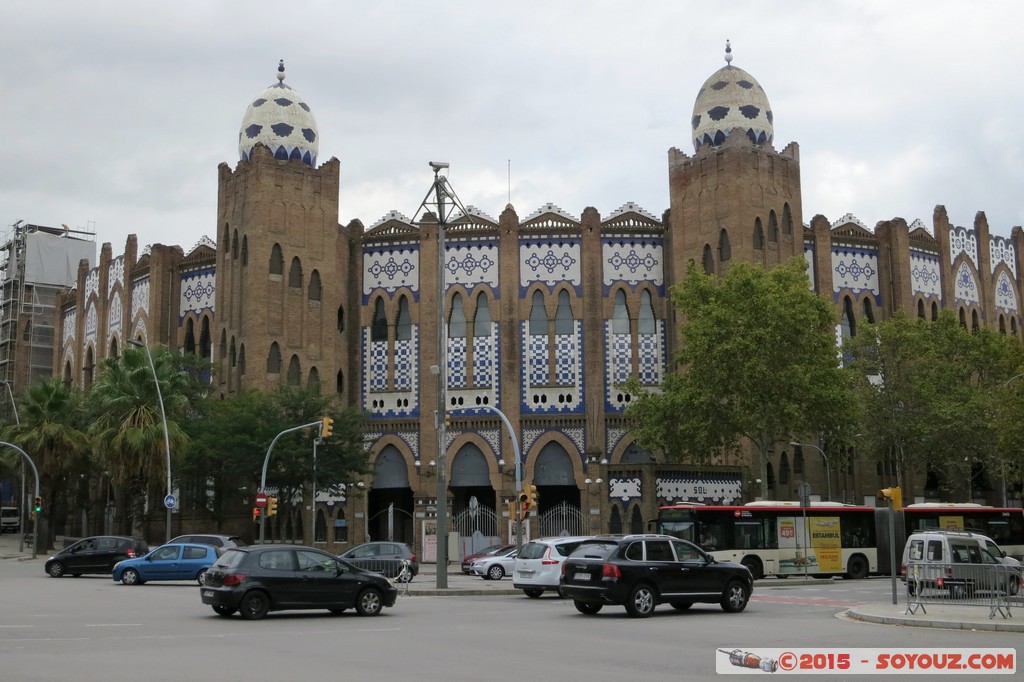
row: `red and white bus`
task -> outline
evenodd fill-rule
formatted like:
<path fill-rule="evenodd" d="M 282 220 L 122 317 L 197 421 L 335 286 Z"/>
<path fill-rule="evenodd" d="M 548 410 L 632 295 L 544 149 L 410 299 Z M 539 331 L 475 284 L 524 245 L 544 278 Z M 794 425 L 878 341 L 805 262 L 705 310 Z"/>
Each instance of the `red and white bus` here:
<path fill-rule="evenodd" d="M 1024 509 L 994 507 L 968 503 L 916 503 L 905 506 L 902 513 L 906 535 L 908 536 L 915 531 L 936 530 L 953 530 L 980 533 L 992 539 L 1009 555 L 1018 559 L 1024 558 Z"/>
<path fill-rule="evenodd" d="M 737 506 L 709 506 L 685 503 L 660 507 L 656 526 L 658 532 L 686 539 L 700 545 L 716 558 L 740 563 L 748 567 L 755 579 L 767 576 L 813 575 L 819 577 L 839 575 L 855 578 L 863 578 L 878 572 L 875 509 L 832 502 L 813 502 L 805 510 L 798 502 L 778 501 L 759 501 Z"/>

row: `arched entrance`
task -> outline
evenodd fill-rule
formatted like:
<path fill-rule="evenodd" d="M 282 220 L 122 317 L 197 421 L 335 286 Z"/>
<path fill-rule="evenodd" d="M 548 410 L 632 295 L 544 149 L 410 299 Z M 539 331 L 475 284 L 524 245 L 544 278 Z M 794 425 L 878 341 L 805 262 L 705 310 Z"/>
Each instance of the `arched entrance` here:
<path fill-rule="evenodd" d="M 408 477 L 408 467 L 404 457 L 392 444 L 383 448 L 375 463 L 374 477 L 367 503 L 367 524 L 368 540 L 392 540 L 414 546 L 413 513 L 413 495 Z"/>
<path fill-rule="evenodd" d="M 573 466 L 569 455 L 561 444 L 553 441 L 543 446 L 535 462 L 533 481 L 538 490 L 539 534 L 544 535 L 575 535 L 584 533 L 583 517 L 580 510 L 581 500 L 580 491 L 576 484 Z"/>
<path fill-rule="evenodd" d="M 468 443 L 460 449 L 453 460 L 451 479 L 449 484 L 453 497 L 452 510 L 453 518 L 452 531 L 459 534 L 464 556 L 501 541 L 498 525 L 496 494 L 491 484 L 489 468 L 486 457 L 475 444 Z"/>

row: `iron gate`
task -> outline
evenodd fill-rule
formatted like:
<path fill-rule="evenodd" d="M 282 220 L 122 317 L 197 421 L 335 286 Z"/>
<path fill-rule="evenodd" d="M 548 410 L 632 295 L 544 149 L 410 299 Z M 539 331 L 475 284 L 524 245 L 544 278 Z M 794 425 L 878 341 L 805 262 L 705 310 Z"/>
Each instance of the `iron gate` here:
<path fill-rule="evenodd" d="M 495 510 L 484 506 L 477 506 L 464 509 L 453 516 L 451 527 L 452 532 L 458 533 L 464 556 L 501 541 L 498 525 L 498 517 Z"/>
<path fill-rule="evenodd" d="M 540 515 L 539 522 L 539 537 L 562 536 L 577 536 L 586 535 L 586 525 L 584 516 L 580 508 L 572 505 L 568 501 L 564 501 Z"/>

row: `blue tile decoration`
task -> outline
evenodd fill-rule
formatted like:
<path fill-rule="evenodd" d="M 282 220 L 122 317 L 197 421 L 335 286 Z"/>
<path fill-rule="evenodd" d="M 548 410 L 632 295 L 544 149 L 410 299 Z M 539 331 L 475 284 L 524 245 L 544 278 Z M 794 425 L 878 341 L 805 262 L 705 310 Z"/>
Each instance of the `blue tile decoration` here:
<path fill-rule="evenodd" d="M 68 342 L 73 341 L 77 333 L 77 308 L 72 308 L 64 313 L 62 325 L 63 332 L 62 343 L 66 345 Z"/>
<path fill-rule="evenodd" d="M 258 98 L 252 102 L 251 106 L 255 108 L 258 107 L 262 106 L 263 104 L 267 102 L 267 99 L 263 98 Z"/>
<path fill-rule="evenodd" d="M 941 301 L 941 290 L 940 259 L 938 254 L 934 253 L 911 249 L 910 254 L 910 263 L 912 279 L 912 287 L 915 294 L 938 297 Z"/>
<path fill-rule="evenodd" d="M 608 487 L 610 499 L 618 499 L 628 503 L 631 500 L 642 498 L 642 482 L 640 477 L 632 476 L 613 475 L 609 476 Z"/>
<path fill-rule="evenodd" d="M 292 101 L 283 97 L 275 98 L 274 102 L 282 107 L 287 107 L 294 103 Z"/>
<path fill-rule="evenodd" d="M 1013 314 L 1018 312 L 1017 296 L 1013 282 L 1005 270 L 1000 272 L 997 278 L 995 293 L 995 301 L 997 308 Z"/>
<path fill-rule="evenodd" d="M 317 135 L 315 131 L 309 128 L 302 128 L 301 132 L 304 139 L 308 142 L 312 142 L 316 141 Z M 308 152 L 305 153 L 308 154 Z"/>
<path fill-rule="evenodd" d="M 467 341 L 466 337 L 460 337 L 456 338 L 448 338 L 447 373 L 447 386 L 453 388 L 465 388 L 468 386 L 467 377 L 468 362 L 467 349 Z"/>
<path fill-rule="evenodd" d="M 970 304 L 980 303 L 977 283 L 972 269 L 967 262 L 961 262 L 955 278 L 955 301 Z"/>
<path fill-rule="evenodd" d="M 400 391 L 413 389 L 417 382 L 417 352 L 418 326 L 413 329 L 413 339 L 395 341 L 395 352 L 394 365 L 395 377 L 394 381 L 395 389 Z"/>
<path fill-rule="evenodd" d="M 271 128 L 277 136 L 282 137 L 287 137 L 294 131 L 295 127 L 286 123 L 276 123 L 271 126 Z"/>
<path fill-rule="evenodd" d="M 108 341 L 116 335 L 116 332 L 120 331 L 123 315 L 123 311 L 119 289 L 111 298 L 108 309 Z"/>
<path fill-rule="evenodd" d="M 250 160 L 255 144 L 263 144 L 271 151 L 275 158 L 283 160 L 297 160 L 308 165 L 315 166 L 318 148 L 317 126 L 311 110 L 293 89 L 283 82 L 285 75 L 282 65 L 278 70 L 278 83 L 270 86 L 249 105 L 243 117 L 239 138 L 239 160 Z"/>
<path fill-rule="evenodd" d="M 85 337 L 87 341 L 96 338 L 98 326 L 98 315 L 96 309 L 95 302 L 93 300 L 87 304 L 87 308 L 85 320 Z"/>
<path fill-rule="evenodd" d="M 638 379 L 645 386 L 660 386 L 665 377 L 666 365 L 664 320 L 656 320 L 656 332 L 652 334 L 638 334 L 639 375 Z"/>
<path fill-rule="evenodd" d="M 580 242 L 577 238 L 563 240 L 520 240 L 520 295 L 524 295 L 532 283 L 539 282 L 551 287 L 567 281 L 575 290 L 577 295 L 581 294 L 582 275 L 580 267 L 581 261 Z"/>
<path fill-rule="evenodd" d="M 720 121 L 726 117 L 730 111 L 730 107 L 720 106 L 716 106 L 707 111 L 707 115 L 714 121 Z"/>
<path fill-rule="evenodd" d="M 418 288 L 419 248 L 411 246 L 396 246 L 380 249 L 366 249 L 363 253 L 363 303 L 367 304 L 372 294 L 380 288 L 392 295 L 401 287 L 407 287 L 414 292 L 414 296 L 418 296 Z"/>
<path fill-rule="evenodd" d="M 1017 274 L 1015 247 L 1011 240 L 1000 237 L 990 237 L 989 243 L 990 263 L 991 270 L 993 275 L 1000 264 L 1006 264 L 1015 279 Z"/>
<path fill-rule="evenodd" d="M 839 301 L 842 292 L 850 292 L 856 294 L 867 291 L 874 295 L 876 302 L 880 301 L 880 291 L 878 277 L 877 251 L 848 245 L 834 244 L 832 250 L 833 286 L 833 292 L 835 300 Z"/>
<path fill-rule="evenodd" d="M 193 313 L 199 314 L 205 311 L 213 312 L 215 305 L 215 267 L 210 267 L 183 272 L 179 277 L 180 285 L 180 296 L 178 308 L 179 312 L 179 324 L 183 323 L 186 314 Z"/>
<path fill-rule="evenodd" d="M 732 56 L 727 51 L 726 60 L 728 64 L 713 74 L 705 81 L 696 98 L 691 119 L 695 152 L 703 147 L 721 145 L 734 128 L 740 128 L 749 140 L 758 145 L 771 144 L 774 135 L 772 115 L 767 96 L 762 88 L 750 74 L 732 65 Z"/>
<path fill-rule="evenodd" d="M 621 387 L 630 377 L 632 373 L 632 335 L 628 333 L 612 333 L 612 320 L 606 320 L 604 324 L 606 361 L 605 368 L 605 398 L 606 408 L 611 411 L 622 412 L 628 404 L 626 399 L 627 395 Z"/>
<path fill-rule="evenodd" d="M 656 480 L 657 496 L 664 503 L 683 502 L 698 502 L 728 505 L 742 500 L 742 482 L 739 474 L 719 473 L 712 476 L 703 477 L 687 476 L 659 475 Z"/>
<path fill-rule="evenodd" d="M 113 290 L 115 286 L 119 285 L 124 286 L 124 269 L 125 267 L 124 254 L 111 260 L 108 266 L 108 280 L 107 284 L 108 290 Z"/>
<path fill-rule="evenodd" d="M 149 295 L 150 287 L 149 276 L 146 275 L 134 281 L 132 289 L 132 295 L 130 320 L 134 321 L 143 316 L 148 316 L 149 312 Z"/>
<path fill-rule="evenodd" d="M 951 227 L 949 231 L 950 243 L 949 258 L 950 256 L 950 266 L 954 265 L 958 257 L 962 254 L 966 255 L 970 260 L 973 265 L 979 263 L 978 254 L 978 248 L 977 239 L 974 230 L 968 230 L 962 227 Z"/>
<path fill-rule="evenodd" d="M 490 387 L 496 387 L 496 369 L 498 365 L 498 360 L 496 351 L 497 345 L 496 341 L 499 327 L 497 323 L 491 322 L 491 336 L 479 337 L 473 337 L 473 358 L 474 364 L 473 381 L 475 386 Z"/>
<path fill-rule="evenodd" d="M 740 112 L 745 118 L 750 119 L 756 119 L 760 112 L 759 108 L 753 105 L 744 105 L 739 107 Z"/>
<path fill-rule="evenodd" d="M 487 284 L 493 292 L 497 292 L 499 284 L 498 271 L 498 247 L 496 242 L 468 242 L 458 243 L 446 242 L 445 254 L 446 286 L 464 285 L 469 289 L 479 284 Z"/>
<path fill-rule="evenodd" d="M 664 281 L 664 266 L 663 243 L 662 239 L 608 239 L 602 241 L 603 277 L 604 293 L 608 294 L 612 285 L 618 282 L 625 282 L 634 288 L 641 282 L 651 282 L 658 287 L 659 294 L 663 293 Z"/>

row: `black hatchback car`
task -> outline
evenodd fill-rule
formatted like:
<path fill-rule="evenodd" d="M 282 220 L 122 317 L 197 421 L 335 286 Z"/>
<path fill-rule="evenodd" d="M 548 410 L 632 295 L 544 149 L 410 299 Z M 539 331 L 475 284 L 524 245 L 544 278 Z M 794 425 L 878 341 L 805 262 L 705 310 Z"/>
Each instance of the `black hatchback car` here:
<path fill-rule="evenodd" d="M 111 574 L 114 566 L 120 561 L 145 555 L 150 550 L 144 541 L 122 536 L 95 536 L 82 539 L 64 548 L 46 560 L 44 570 L 49 576 L 57 578 L 66 575 L 78 576 L 85 574 Z"/>
<path fill-rule="evenodd" d="M 269 611 L 300 609 L 322 609 L 338 614 L 352 607 L 361 616 L 376 616 L 386 607 L 394 606 L 398 591 L 391 582 L 378 574 L 360 569 L 324 551 L 303 546 L 271 544 L 232 548 L 225 551 L 208 570 L 201 591 L 202 603 L 209 605 L 220 616 L 229 616 L 237 612 L 246 620 L 262 619 Z"/>
<path fill-rule="evenodd" d="M 358 545 L 340 555 L 339 558 L 363 569 L 379 573 L 389 578 L 398 578 L 403 582 L 410 581 L 418 574 L 419 566 L 417 559 L 411 548 L 406 544 L 398 542 L 384 541 L 373 541 Z M 408 562 L 409 573 L 402 574 L 403 562 Z"/>
<path fill-rule="evenodd" d="M 669 536 L 659 535 L 627 535 L 623 536 L 601 536 L 585 541 L 572 552 L 563 563 L 560 588 L 563 595 L 574 600 L 577 610 L 584 614 L 597 614 L 605 604 L 623 605 L 631 617 L 648 617 L 659 603 L 667 603 L 679 610 L 689 609 L 694 603 L 719 603 L 725 612 L 740 612 L 746 607 L 753 588 L 752 576 L 746 566 L 717 560 L 692 543 Z"/>

